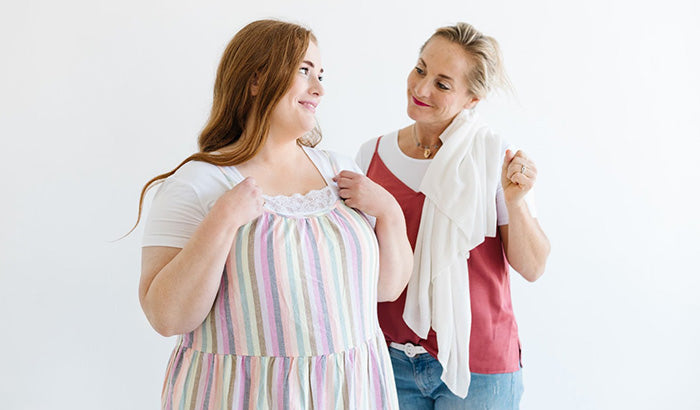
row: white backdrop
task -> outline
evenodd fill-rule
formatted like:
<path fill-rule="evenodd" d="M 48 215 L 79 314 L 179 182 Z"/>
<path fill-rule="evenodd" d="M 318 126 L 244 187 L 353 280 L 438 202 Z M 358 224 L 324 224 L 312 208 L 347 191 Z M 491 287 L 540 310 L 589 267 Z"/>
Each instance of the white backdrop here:
<path fill-rule="evenodd" d="M 496 96 L 478 106 L 493 128 L 535 158 L 540 172 L 537 188 L 538 216 L 553 245 L 545 275 L 533 285 L 513 275 L 513 296 L 523 346 L 525 386 L 522 409 L 699 409 L 700 271 L 694 261 L 700 250 L 697 177 L 700 130 L 700 13 L 697 1 L 641 2 L 637 1 L 519 2 L 492 1 L 294 2 L 37 0 L 0 6 L 0 193 L 0 324 L 0 397 L 2 409 L 157 409 L 167 359 L 176 340 L 160 337 L 147 323 L 137 299 L 141 229 L 119 242 L 110 242 L 127 231 L 135 220 L 138 194 L 146 179 L 172 168 L 195 149 L 197 136 L 207 118 L 216 66 L 227 41 L 248 21 L 273 16 L 310 25 L 319 39 L 326 72 L 326 95 L 318 114 L 325 136 L 322 147 L 353 155 L 364 140 L 406 124 L 405 80 L 420 46 L 436 27 L 463 19 L 500 40 L 516 97 Z"/>

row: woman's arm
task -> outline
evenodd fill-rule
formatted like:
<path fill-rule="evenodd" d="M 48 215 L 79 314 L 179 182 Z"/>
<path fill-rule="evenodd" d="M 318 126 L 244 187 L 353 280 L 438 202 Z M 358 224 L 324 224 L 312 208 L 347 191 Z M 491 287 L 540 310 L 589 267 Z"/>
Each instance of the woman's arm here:
<path fill-rule="evenodd" d="M 142 270 L 139 288 L 139 298 L 143 309 L 149 321 L 156 331 L 165 336 L 187 333 L 201 324 L 209 312 L 217 294 L 224 266 L 236 232 L 239 227 L 262 213 L 262 199 L 260 190 L 251 178 L 247 178 L 220 197 L 183 248 L 162 247 L 158 246 L 142 248 Z"/>
<path fill-rule="evenodd" d="M 524 199 L 525 194 L 533 187 L 537 176 L 537 170 L 534 164 L 521 150 L 514 154 L 507 149 L 502 170 L 502 183 L 506 205 L 508 211 L 509 223 L 499 227 L 502 241 L 509 264 L 527 280 L 532 282 L 536 280 L 543 274 L 550 249 L 550 243 L 537 221 L 530 213 Z"/>
<path fill-rule="evenodd" d="M 376 218 L 375 230 L 379 245 L 379 267 L 378 302 L 394 301 L 401 295 L 411 275 L 413 264 L 413 253 L 407 237 L 404 215 L 399 205 L 391 194 L 382 187 L 361 174 L 349 171 L 342 171 L 333 179 L 338 183 L 340 197 L 344 199 L 347 205 L 360 210 Z"/>

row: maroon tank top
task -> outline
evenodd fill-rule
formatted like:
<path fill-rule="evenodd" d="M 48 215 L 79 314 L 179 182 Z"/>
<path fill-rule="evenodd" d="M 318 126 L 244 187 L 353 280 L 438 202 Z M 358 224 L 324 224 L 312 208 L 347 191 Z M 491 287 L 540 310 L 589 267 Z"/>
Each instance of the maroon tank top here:
<path fill-rule="evenodd" d="M 487 237 L 483 243 L 471 250 L 468 262 L 472 320 L 470 339 L 470 370 L 475 373 L 491 374 L 513 372 L 520 368 L 520 346 L 517 326 L 512 308 L 509 277 L 509 268 L 498 232 L 495 238 Z M 385 188 L 396 198 L 404 213 L 408 237 L 411 245 L 414 250 L 425 197 L 423 193 L 414 191 L 395 176 L 383 162 L 377 151 L 381 137 L 379 137 L 367 171 L 367 176 Z M 435 332 L 431 329 L 426 339 L 422 339 L 413 332 L 402 319 L 406 296 L 406 289 L 396 301 L 378 303 L 379 321 L 387 342 L 410 343 L 423 346 L 431 355 L 437 358 L 438 347 Z"/>

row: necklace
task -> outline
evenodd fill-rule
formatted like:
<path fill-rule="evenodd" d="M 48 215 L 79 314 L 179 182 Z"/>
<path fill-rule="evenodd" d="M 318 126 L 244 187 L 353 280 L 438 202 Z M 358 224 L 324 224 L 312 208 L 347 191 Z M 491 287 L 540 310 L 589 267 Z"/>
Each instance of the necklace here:
<path fill-rule="evenodd" d="M 415 124 L 414 122 L 412 129 L 412 135 L 417 147 L 422 148 L 423 150 L 423 155 L 425 159 L 429 158 L 433 153 L 432 149 L 433 150 L 437 150 L 440 146 L 441 144 L 439 139 L 438 143 L 432 146 L 428 145 L 426 146 L 421 144 L 417 137 Z"/>

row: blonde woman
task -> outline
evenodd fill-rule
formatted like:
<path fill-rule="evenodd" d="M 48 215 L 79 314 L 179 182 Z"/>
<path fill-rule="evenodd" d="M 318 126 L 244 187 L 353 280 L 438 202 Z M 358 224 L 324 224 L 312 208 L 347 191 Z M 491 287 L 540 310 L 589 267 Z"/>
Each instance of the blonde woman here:
<path fill-rule="evenodd" d="M 380 323 L 390 348 L 401 409 L 518 409 L 523 388 L 518 331 L 511 303 L 509 269 L 510 265 L 528 281 L 534 281 L 542 275 L 550 246 L 536 219 L 530 193 L 538 174 L 533 161 L 521 151 L 513 152 L 479 117 L 474 108 L 495 88 L 507 84 L 497 42 L 464 22 L 438 29 L 421 48 L 419 57 L 407 80 L 408 115 L 414 122 L 406 127 L 367 142 L 360 149 L 356 160 L 368 177 L 381 185 L 395 196 L 404 211 L 409 238 L 414 249 L 414 271 L 406 290 L 396 301 L 379 304 Z"/>
<path fill-rule="evenodd" d="M 411 252 L 400 207 L 388 192 L 362 175 L 350 159 L 312 147 L 319 141 L 306 138 L 315 125 L 315 110 L 323 95 L 321 58 L 315 37 L 305 27 L 278 21 L 264 20 L 250 23 L 235 35 L 224 52 L 216 77 L 212 114 L 199 139 L 200 150 L 172 171 L 152 179 L 143 190 L 160 181 L 145 227 L 139 295 L 143 310 L 154 329 L 165 336 L 178 335 L 178 341 L 170 359 L 162 393 L 162 408 L 220 408 L 271 409 L 351 408 L 396 409 L 397 401 L 389 355 L 377 321 L 376 301 L 394 300 L 401 292 L 411 272 Z"/>

